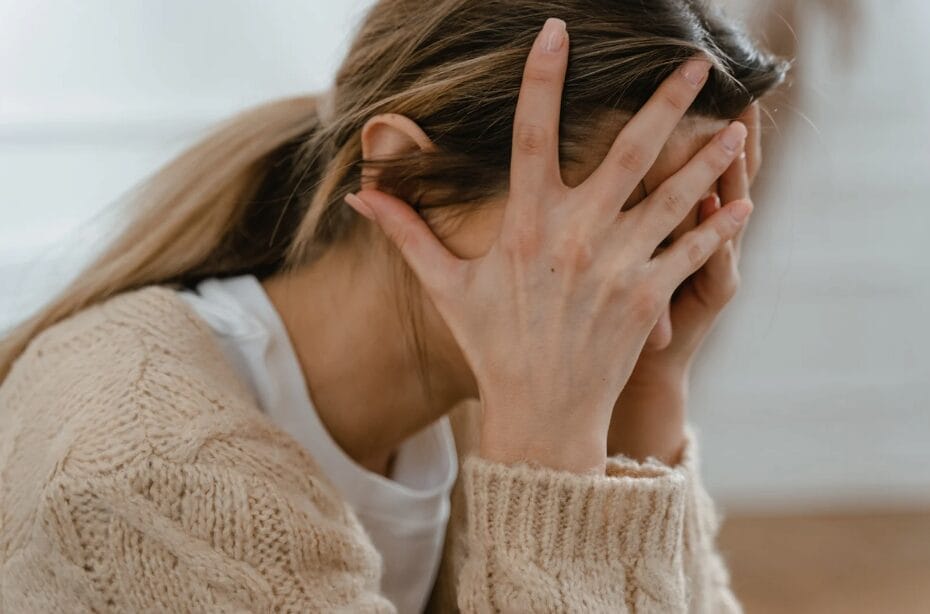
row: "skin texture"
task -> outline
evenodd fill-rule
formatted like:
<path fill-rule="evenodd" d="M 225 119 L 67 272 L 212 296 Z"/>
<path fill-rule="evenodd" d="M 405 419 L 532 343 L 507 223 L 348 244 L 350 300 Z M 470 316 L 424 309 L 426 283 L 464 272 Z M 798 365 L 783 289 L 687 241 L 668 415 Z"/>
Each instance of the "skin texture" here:
<path fill-rule="evenodd" d="M 650 337 L 641 354 L 634 370 L 616 404 L 608 436 L 608 450 L 610 454 L 621 453 L 640 460 L 653 456 L 668 464 L 677 464 L 683 444 L 690 367 L 717 318 L 739 287 L 739 243 L 745 228 L 745 224 L 736 237 L 721 247 L 697 273 L 679 288 Z M 723 200 L 748 197 L 749 179 L 745 159 L 740 159 L 721 179 L 715 192 L 696 206 L 695 223 L 699 223 L 715 214 Z"/>
<path fill-rule="evenodd" d="M 591 145 L 592 157 L 579 168 L 561 168 L 562 184 L 548 209 L 539 193 L 515 203 L 515 194 L 549 182 L 560 170 L 536 154 L 536 146 L 516 129 L 511 193 L 461 219 L 452 231 L 434 233 L 424 224 L 417 230 L 410 207 L 366 185 L 352 205 L 361 212 L 376 211 L 361 240 L 368 246 L 340 245 L 308 268 L 266 279 L 264 285 L 287 327 L 320 415 L 335 440 L 360 464 L 386 475 L 394 449 L 405 439 L 449 410 L 459 399 L 480 395 L 483 401 L 482 454 L 503 462 L 526 461 L 577 472 L 602 472 L 606 454 L 621 452 L 674 462 L 680 447 L 689 366 L 698 346 L 734 289 L 737 222 L 714 214 L 714 199 L 701 203 L 701 196 L 718 191 L 725 202 L 748 200 L 748 174 L 737 150 L 723 163 L 714 134 L 729 123 L 697 118 L 677 122 L 676 109 L 653 105 L 625 127 L 620 138 Z M 506 338 L 517 327 L 506 317 L 536 317 L 533 312 L 480 313 L 481 291 L 502 298 L 500 289 L 518 286 L 521 279 L 500 277 L 501 261 L 536 266 L 554 250 L 558 266 L 568 268 L 564 284 L 549 284 L 550 305 L 566 299 L 558 290 L 578 281 L 594 262 L 622 261 L 620 249 L 638 242 L 648 257 L 664 236 L 674 240 L 648 284 L 663 282 L 664 299 L 644 313 L 635 302 L 642 286 L 626 286 L 610 319 L 605 316 L 585 335 L 570 332 L 541 334 L 537 328 L 524 329 L 525 336 Z M 386 236 L 397 246 L 426 288 L 423 325 L 432 354 L 434 404 L 428 403 L 421 390 L 403 316 L 398 312 L 391 261 L 370 252 Z M 516 124 L 557 125 L 557 114 L 544 101 L 558 98 L 568 38 L 557 52 L 546 52 L 543 35 L 527 66 L 552 73 L 549 84 L 537 79 L 531 85 L 549 90 L 521 95 Z M 369 159 L 431 144 L 416 124 L 400 115 L 373 117 L 363 132 L 363 154 Z M 684 188 L 674 218 L 666 214 L 663 225 L 656 221 L 662 184 L 704 147 L 704 162 L 713 159 L 719 171 L 677 180 Z M 513 234 L 515 229 L 566 202 L 588 213 L 560 220 L 575 234 L 540 236 Z M 672 135 L 666 144 L 652 144 L 647 166 L 618 180 L 629 145 L 663 133 Z M 677 241 L 704 220 L 701 264 L 683 263 L 684 243 Z M 618 214 L 617 202 L 626 202 L 627 235 L 614 235 L 606 213 Z M 552 317 L 566 324 L 594 319 L 579 300 L 569 318 L 562 310 Z M 472 268 L 456 280 L 484 278 L 464 294 L 449 281 L 465 271 L 464 262 Z M 674 75 L 666 89 L 680 97 L 696 95 Z M 602 245 L 597 254 L 563 248 L 584 243 Z M 529 251 L 507 236 L 539 238 Z M 573 202 L 566 200 L 586 186 L 598 186 Z M 635 270 L 632 258 L 627 269 L 611 269 L 614 274 Z M 495 262 L 502 243 L 511 249 Z M 642 185 L 652 197 L 642 203 Z M 534 348 L 539 338 L 555 341 Z M 609 378 L 603 365 L 616 365 Z M 473 307 L 461 297 L 475 296 Z M 506 305 L 520 305 L 519 295 Z"/>

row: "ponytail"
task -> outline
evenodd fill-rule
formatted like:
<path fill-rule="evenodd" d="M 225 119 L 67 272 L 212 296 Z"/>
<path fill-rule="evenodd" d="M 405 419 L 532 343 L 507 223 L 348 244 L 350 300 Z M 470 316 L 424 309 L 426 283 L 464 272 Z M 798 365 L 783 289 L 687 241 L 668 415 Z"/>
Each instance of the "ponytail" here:
<path fill-rule="evenodd" d="M 122 292 L 154 283 L 176 283 L 189 286 L 201 278 L 250 272 L 262 276 L 284 265 L 295 229 L 300 225 L 304 212 L 293 201 L 293 158 L 305 142 L 321 129 L 317 97 L 305 96 L 274 101 L 243 112 L 218 126 L 211 134 L 162 168 L 138 188 L 130 200 L 132 217 L 124 231 L 51 302 L 0 340 L 0 383 L 5 379 L 14 362 L 35 336 L 48 327 L 90 305 Z M 322 168 L 303 169 L 300 184 L 317 181 Z"/>

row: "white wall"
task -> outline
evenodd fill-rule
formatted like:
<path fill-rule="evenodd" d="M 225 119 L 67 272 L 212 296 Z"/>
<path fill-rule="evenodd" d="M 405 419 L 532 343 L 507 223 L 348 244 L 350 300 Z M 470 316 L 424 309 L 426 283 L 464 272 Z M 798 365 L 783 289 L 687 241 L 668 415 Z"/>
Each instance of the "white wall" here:
<path fill-rule="evenodd" d="M 930 330 L 925 317 L 930 291 L 928 232 L 930 228 L 930 80 L 930 5 L 920 0 L 862 0 L 867 9 L 851 71 L 841 71 L 831 49 L 832 26 L 813 13 L 804 24 L 800 58 L 810 79 L 801 85 L 799 109 L 779 108 L 774 114 L 792 151 L 765 170 L 780 188 L 759 203 L 746 240 L 743 289 L 721 321 L 696 373 L 692 408 L 702 435 L 707 483 L 730 508 L 809 508 L 845 504 L 874 507 L 930 502 L 930 353 Z M 210 122 L 244 106 L 276 96 L 325 88 L 343 50 L 353 21 L 367 2 L 212 0 L 191 2 L 0 0 L 0 328 L 25 312 L 79 265 L 82 254 L 94 249 L 109 206 L 127 188 L 194 139 Z"/>
<path fill-rule="evenodd" d="M 0 0 L 0 328 L 33 306 L 81 263 L 74 250 L 82 254 L 98 245 L 101 223 L 111 222 L 113 205 L 122 193 L 192 141 L 212 123 L 244 107 L 270 98 L 327 88 L 359 16 L 370 3 L 365 0 L 326 2 L 299 0 L 205 0 L 201 1 L 89 0 Z M 35 265 L 37 257 L 50 262 Z"/>
<path fill-rule="evenodd" d="M 745 244 L 744 284 L 698 372 L 694 407 L 703 428 L 707 471 L 713 488 L 734 506 L 760 508 L 845 504 L 875 507 L 930 503 L 930 301 L 930 88 L 930 5 L 922 0 L 860 0 L 863 10 L 850 57 L 839 54 L 837 26 L 810 2 L 797 32 L 801 47 L 797 63 L 806 75 L 798 87 L 798 108 L 775 109 L 776 125 L 768 130 L 788 130 L 780 141 L 791 149 L 766 170 L 775 187 L 758 205 Z"/>

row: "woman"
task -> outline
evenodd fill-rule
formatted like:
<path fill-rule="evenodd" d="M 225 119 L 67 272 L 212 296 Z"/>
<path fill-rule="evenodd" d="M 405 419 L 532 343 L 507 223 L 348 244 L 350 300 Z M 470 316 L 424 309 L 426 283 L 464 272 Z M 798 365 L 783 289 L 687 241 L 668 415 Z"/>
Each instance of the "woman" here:
<path fill-rule="evenodd" d="M 713 543 L 718 521 L 697 474 L 697 449 L 684 418 L 689 368 L 697 348 L 736 286 L 740 232 L 752 207 L 747 188 L 758 166 L 757 98 L 781 82 L 786 66 L 752 47 L 737 29 L 697 4 L 678 0 L 623 2 L 514 0 L 437 2 L 382 0 L 369 12 L 327 99 L 295 98 L 262 106 L 231 121 L 162 170 L 139 196 L 132 223 L 65 293 L 7 337 L 0 356 L 0 456 L 4 611 L 555 611 L 739 611 Z"/>

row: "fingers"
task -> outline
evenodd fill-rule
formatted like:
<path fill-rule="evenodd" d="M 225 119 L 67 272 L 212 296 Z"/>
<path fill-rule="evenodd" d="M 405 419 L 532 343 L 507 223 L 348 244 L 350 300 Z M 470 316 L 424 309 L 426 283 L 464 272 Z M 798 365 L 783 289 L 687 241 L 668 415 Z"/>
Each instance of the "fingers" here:
<path fill-rule="evenodd" d="M 734 159 L 730 165 L 721 175 L 719 181 L 719 193 L 721 201 L 726 203 L 741 199 L 747 199 L 750 197 L 749 178 L 747 172 L 748 156 L 739 155 Z"/>
<path fill-rule="evenodd" d="M 747 170 L 748 162 L 748 154 L 738 157 L 721 177 L 719 183 L 720 197 L 723 202 L 730 202 L 743 199 L 750 200 L 750 181 Z M 746 226 L 744 225 L 733 239 L 735 253 L 739 256 L 742 239 Z M 749 144 L 747 139 L 747 150 Z"/>
<path fill-rule="evenodd" d="M 736 292 L 739 284 L 739 274 L 733 238 L 723 244 L 718 250 L 713 253 L 694 278 L 694 290 L 702 304 L 715 310 L 721 308 L 730 301 Z M 722 205 L 720 199 L 715 193 L 701 205 L 701 223 L 715 215 Z M 743 222 L 737 235 L 743 232 L 747 225 Z"/>
<path fill-rule="evenodd" d="M 561 100 L 568 55 L 568 40 L 565 22 L 559 19 L 549 18 L 536 39 L 525 66 L 521 88 L 515 112 L 511 163 L 510 190 L 517 202 L 536 203 L 540 200 L 536 197 L 547 187 L 552 186 L 559 177 L 558 141 Z"/>
<path fill-rule="evenodd" d="M 651 261 L 669 294 L 691 275 L 698 271 L 727 241 L 731 240 L 745 223 L 752 210 L 752 201 L 740 200 L 727 205 L 701 224 L 681 237 L 668 249 Z"/>
<path fill-rule="evenodd" d="M 748 128 L 748 133 L 746 147 L 748 180 L 751 185 L 754 182 L 762 163 L 762 142 L 761 119 L 761 111 L 758 102 L 754 103 L 740 116 L 739 121 L 743 122 Z"/>
<path fill-rule="evenodd" d="M 713 193 L 703 200 L 700 205 L 698 224 L 701 224 L 715 214 L 722 206 L 720 198 L 716 193 Z"/>
<path fill-rule="evenodd" d="M 345 198 L 346 202 L 358 211 L 375 222 L 399 250 L 424 287 L 436 289 L 448 283 L 461 273 L 465 262 L 447 250 L 434 234 L 424 220 L 406 203 L 392 196 L 376 190 L 364 190 L 356 194 L 348 194 Z M 366 213 L 365 208 L 372 212 L 370 216 Z"/>
<path fill-rule="evenodd" d="M 631 247 L 649 254 L 676 228 L 713 183 L 717 181 L 742 151 L 747 129 L 739 122 L 733 122 L 719 133 L 676 173 L 667 179 L 638 207 L 624 213 L 625 219 L 621 218 L 621 226 L 633 228 L 630 239 Z"/>
<path fill-rule="evenodd" d="M 706 83 L 711 63 L 705 59 L 693 59 L 686 62 L 660 85 L 655 93 L 619 133 L 606 157 L 595 171 L 580 187 L 589 191 L 600 206 L 600 213 L 607 213 L 609 220 L 613 220 L 622 204 L 654 163 L 669 137 Z"/>

